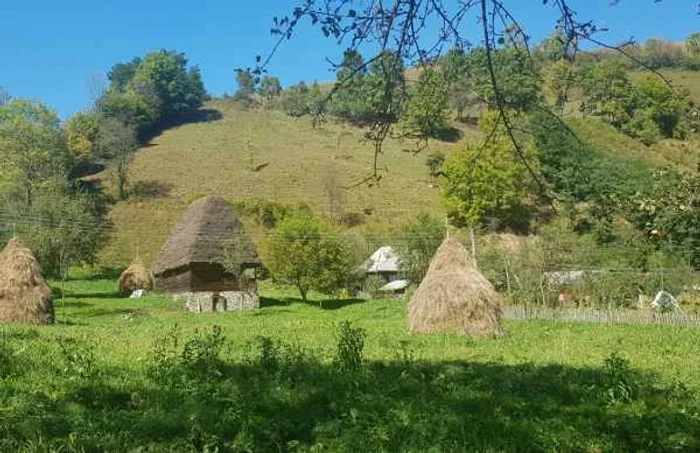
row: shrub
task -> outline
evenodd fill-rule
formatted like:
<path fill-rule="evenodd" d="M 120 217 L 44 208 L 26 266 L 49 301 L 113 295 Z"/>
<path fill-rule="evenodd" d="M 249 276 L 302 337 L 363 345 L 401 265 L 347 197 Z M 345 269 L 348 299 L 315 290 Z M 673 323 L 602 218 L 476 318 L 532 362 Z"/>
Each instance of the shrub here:
<path fill-rule="evenodd" d="M 443 202 L 451 219 L 456 225 L 477 227 L 487 219 L 497 219 L 501 228 L 527 229 L 529 219 L 527 201 L 531 199 L 534 191 L 532 178 L 522 160 L 522 156 L 517 156 L 516 151 L 503 126 L 497 117 L 489 114 L 483 117 L 480 123 L 481 129 L 487 134 L 493 131 L 491 140 L 486 143 L 466 142 L 445 162 L 440 180 Z M 525 148 L 527 152 L 525 158 L 531 166 L 537 167 L 537 159 L 531 149 Z"/>
<path fill-rule="evenodd" d="M 266 257 L 265 261 L 274 279 L 280 282 L 293 285 L 298 289 L 303 300 L 307 300 L 308 292 L 312 289 L 328 294 L 334 293 L 342 288 L 352 272 L 350 251 L 340 237 L 309 215 L 302 214 L 286 218 L 269 234 L 264 247 Z"/>
<path fill-rule="evenodd" d="M 445 161 L 445 154 L 440 151 L 432 151 L 428 157 L 426 161 L 426 165 L 428 166 L 430 175 L 433 178 L 437 178 L 442 167 Z"/>
<path fill-rule="evenodd" d="M 337 336 L 338 340 L 336 353 L 334 363 L 340 372 L 358 372 L 362 365 L 364 342 L 366 335 L 364 329 L 352 327 L 350 321 L 345 321 L 341 323 Z"/>
<path fill-rule="evenodd" d="M 632 401 L 636 395 L 637 391 L 637 385 L 636 378 L 630 367 L 628 360 L 615 353 L 613 353 L 605 359 L 604 365 L 605 379 L 605 387 L 607 399 L 610 404 L 625 403 Z"/>
<path fill-rule="evenodd" d="M 445 234 L 445 227 L 444 223 L 431 217 L 427 214 L 420 214 L 415 220 L 405 225 L 402 230 L 399 236 L 399 240 L 396 246 L 396 250 L 400 258 L 400 266 L 401 272 L 407 276 L 410 280 L 416 283 L 420 282 L 425 274 L 431 260 L 437 249 L 443 241 Z"/>
<path fill-rule="evenodd" d="M 19 222 L 17 233 L 27 246 L 31 248 L 40 264 L 45 275 L 49 277 L 61 278 L 70 265 L 94 262 L 97 252 L 104 241 L 104 231 L 100 224 L 100 217 L 96 211 L 95 200 L 85 194 L 70 195 L 60 186 L 45 189 L 35 194 L 35 199 L 31 206 L 27 207 L 22 203 L 10 202 L 7 207 L 14 219 Z"/>

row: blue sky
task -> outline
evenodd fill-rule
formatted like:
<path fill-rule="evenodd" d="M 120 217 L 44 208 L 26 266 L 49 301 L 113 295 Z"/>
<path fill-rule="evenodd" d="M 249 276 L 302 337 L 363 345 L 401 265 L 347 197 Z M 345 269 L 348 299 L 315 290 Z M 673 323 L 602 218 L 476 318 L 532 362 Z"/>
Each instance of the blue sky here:
<path fill-rule="evenodd" d="M 235 91 L 234 68 L 252 65 L 255 55 L 269 51 L 274 41 L 269 31 L 274 16 L 282 15 L 299 1 L 265 0 L 251 1 L 229 0 L 71 0 L 1 0 L 0 5 L 0 86 L 6 87 L 13 96 L 40 100 L 57 109 L 63 119 L 84 107 L 90 102 L 88 80 L 96 74 L 105 74 L 113 64 L 161 48 L 176 49 L 185 52 L 192 63 L 200 66 L 207 89 L 215 95 Z M 652 0 L 620 0 L 616 6 L 610 6 L 612 0 L 571 0 L 580 12 L 580 19 L 594 19 L 611 30 L 604 37 L 612 43 L 632 36 L 639 41 L 654 36 L 680 41 L 694 31 L 700 31 L 696 0 L 664 0 L 659 5 Z M 318 30 L 303 26 L 296 37 L 284 45 L 269 67 L 270 73 L 279 76 L 285 86 L 301 80 L 327 80 L 331 78 L 326 57 L 337 58 L 343 51 L 333 40 L 324 39 Z M 556 17 L 551 6 L 542 6 L 542 0 L 507 0 L 535 40 L 549 34 Z M 466 33 L 477 43 L 479 35 Z"/>

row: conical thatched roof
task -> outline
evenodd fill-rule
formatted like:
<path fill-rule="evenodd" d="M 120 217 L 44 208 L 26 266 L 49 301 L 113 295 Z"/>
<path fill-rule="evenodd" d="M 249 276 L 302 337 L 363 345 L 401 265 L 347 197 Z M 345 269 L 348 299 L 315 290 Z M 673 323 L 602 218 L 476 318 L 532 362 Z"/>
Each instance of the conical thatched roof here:
<path fill-rule="evenodd" d="M 148 271 L 142 262 L 137 260 L 130 264 L 124 272 L 123 271 L 118 280 L 119 292 L 124 295 L 128 295 L 134 291 L 141 289 L 150 291 L 152 287 L 151 277 Z"/>
<path fill-rule="evenodd" d="M 450 332 L 468 335 L 474 337 L 499 337 L 504 334 L 500 323 L 501 312 L 499 295 L 491 284 L 477 269 L 470 255 L 463 245 L 449 237 L 442 244 L 431 261 L 427 274 L 410 301 L 408 307 L 408 314 L 411 332 Z"/>
<path fill-rule="evenodd" d="M 235 249 L 235 262 L 242 266 L 259 266 L 261 262 L 254 244 L 245 234 L 242 224 L 222 197 L 210 196 L 198 200 L 188 207 L 173 230 L 165 245 L 157 256 L 152 268 L 153 274 L 157 276 L 186 266 L 192 263 L 212 263 L 223 264 L 227 261 L 231 261 L 230 250 Z"/>
<path fill-rule="evenodd" d="M 15 237 L 10 240 L 0 255 L 0 322 L 18 322 L 36 324 L 48 324 L 54 322 L 54 311 L 51 299 L 52 290 L 43 278 L 40 266 L 30 250 L 22 244 L 20 240 Z"/>
<path fill-rule="evenodd" d="M 399 272 L 399 257 L 392 247 L 388 246 L 383 246 L 376 250 L 360 267 L 367 273 Z"/>

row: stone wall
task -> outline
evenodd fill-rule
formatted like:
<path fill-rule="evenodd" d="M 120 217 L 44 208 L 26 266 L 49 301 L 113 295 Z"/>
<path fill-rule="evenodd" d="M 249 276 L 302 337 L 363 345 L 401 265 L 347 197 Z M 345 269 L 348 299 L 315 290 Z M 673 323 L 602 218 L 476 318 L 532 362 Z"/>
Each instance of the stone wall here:
<path fill-rule="evenodd" d="M 217 293 L 213 292 L 196 292 L 182 293 L 175 296 L 176 300 L 185 302 L 187 309 L 192 312 L 214 312 L 235 311 L 243 309 L 259 308 L 259 297 L 254 288 L 246 291 L 233 291 Z"/>

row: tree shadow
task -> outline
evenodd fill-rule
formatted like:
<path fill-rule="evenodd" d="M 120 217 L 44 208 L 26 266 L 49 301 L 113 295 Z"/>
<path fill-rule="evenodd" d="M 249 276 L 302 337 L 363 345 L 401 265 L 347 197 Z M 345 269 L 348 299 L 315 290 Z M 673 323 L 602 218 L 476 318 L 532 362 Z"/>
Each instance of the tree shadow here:
<path fill-rule="evenodd" d="M 92 318 L 109 316 L 120 315 L 129 315 L 129 318 L 134 318 L 138 317 L 141 318 L 150 316 L 148 312 L 144 310 L 140 309 L 126 308 L 95 308 L 81 312 L 81 316 Z"/>
<path fill-rule="evenodd" d="M 289 298 L 285 300 L 288 305 L 292 303 L 297 303 L 306 305 L 321 309 L 322 310 L 337 310 L 351 305 L 369 302 L 367 300 L 351 298 L 352 299 L 339 299 L 305 300 L 299 298 Z"/>
<path fill-rule="evenodd" d="M 102 162 L 90 161 L 92 162 L 82 162 L 72 167 L 69 176 L 71 180 L 83 178 L 97 174 L 102 172 L 106 169 L 106 165 Z"/>
<path fill-rule="evenodd" d="M 442 141 L 450 143 L 456 143 L 460 141 L 463 136 L 463 132 L 458 129 L 453 127 L 448 127 L 439 131 L 436 138 Z"/>
<path fill-rule="evenodd" d="M 142 133 L 139 138 L 144 142 L 147 142 L 160 135 L 167 130 L 187 124 L 200 123 L 208 123 L 218 121 L 222 119 L 223 115 L 219 110 L 207 108 L 201 108 L 187 115 L 182 116 L 154 126 L 150 129 Z"/>
<path fill-rule="evenodd" d="M 111 280 L 116 282 L 123 270 L 116 268 L 110 268 L 100 267 L 96 269 L 84 274 L 69 275 L 68 281 L 87 281 L 94 282 L 92 281 Z"/>
<path fill-rule="evenodd" d="M 633 372 L 618 378 L 632 380 L 635 390 L 628 401 L 611 402 L 610 391 L 618 384 L 615 372 L 601 368 L 576 368 L 568 366 L 456 361 L 432 362 L 405 360 L 368 363 L 355 371 L 324 363 L 298 352 L 263 345 L 260 353 L 243 362 L 229 363 L 196 355 L 191 361 L 175 366 L 164 360 L 146 363 L 148 380 L 131 378 L 133 369 L 106 367 L 90 378 L 62 379 L 54 385 L 52 404 L 42 404 L 46 397 L 40 387 L 31 389 L 21 386 L 7 388 L 0 398 L 24 403 L 5 407 L 5 445 L 9 449 L 33 436 L 41 436 L 53 446 L 76 445 L 93 451 L 142 449 L 149 450 L 224 450 L 226 445 L 249 451 L 323 450 L 328 451 L 659 451 L 696 451 L 700 446 L 700 422 L 695 415 L 698 403 L 684 391 L 656 386 L 654 375 Z"/>
<path fill-rule="evenodd" d="M 145 181 L 138 181 L 132 184 L 130 190 L 130 198 L 133 199 L 142 201 L 159 198 L 163 198 L 168 196 L 172 187 L 169 183 L 156 180 L 147 180 Z"/>
<path fill-rule="evenodd" d="M 85 308 L 94 306 L 94 304 L 89 303 L 81 301 L 69 300 L 71 301 L 64 301 L 62 302 L 59 300 L 54 299 L 54 304 L 59 306 L 63 308 Z"/>
<path fill-rule="evenodd" d="M 128 296 L 125 297 L 115 290 L 116 291 L 83 292 L 77 291 L 73 292 L 69 291 L 66 291 L 66 297 L 73 299 L 127 299 Z"/>
<path fill-rule="evenodd" d="M 260 308 L 265 308 L 279 306 L 287 306 L 291 305 L 291 301 L 287 299 L 281 298 L 273 298 L 262 296 L 259 298 L 260 304 Z"/>

